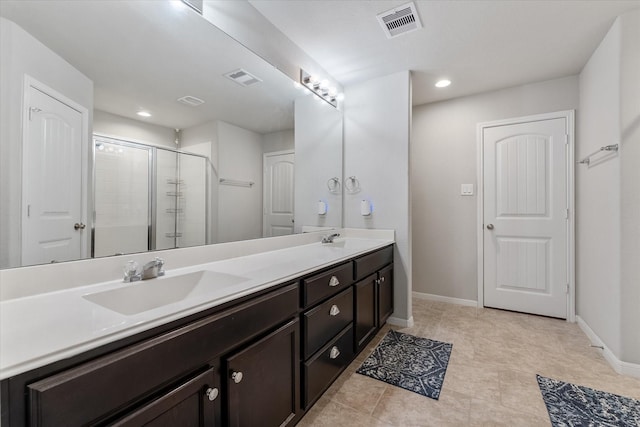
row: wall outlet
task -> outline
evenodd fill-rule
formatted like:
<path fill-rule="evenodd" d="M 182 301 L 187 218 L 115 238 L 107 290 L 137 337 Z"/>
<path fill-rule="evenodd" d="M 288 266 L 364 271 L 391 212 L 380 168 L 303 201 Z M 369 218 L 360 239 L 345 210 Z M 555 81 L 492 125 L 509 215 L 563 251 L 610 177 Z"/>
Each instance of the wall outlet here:
<path fill-rule="evenodd" d="M 461 195 L 464 196 L 472 196 L 474 193 L 474 184 L 461 184 Z"/>

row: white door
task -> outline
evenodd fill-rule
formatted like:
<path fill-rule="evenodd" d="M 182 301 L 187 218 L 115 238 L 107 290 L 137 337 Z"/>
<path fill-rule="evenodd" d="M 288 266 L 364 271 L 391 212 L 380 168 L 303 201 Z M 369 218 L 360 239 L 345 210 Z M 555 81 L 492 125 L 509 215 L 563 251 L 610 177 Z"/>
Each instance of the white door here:
<path fill-rule="evenodd" d="M 563 318 L 567 317 L 568 269 L 568 178 L 567 169 L 568 144 L 567 121 L 564 117 L 545 120 L 483 128 L 483 152 L 484 192 L 483 206 L 484 230 L 484 306 Z"/>
<path fill-rule="evenodd" d="M 264 154 L 264 210 L 263 233 L 263 237 L 269 237 L 293 234 L 294 226 L 294 152 L 278 152 Z"/>
<path fill-rule="evenodd" d="M 28 265 L 73 260 L 81 258 L 83 233 L 89 232 L 82 220 L 82 140 L 83 119 L 82 113 L 33 87 L 29 86 L 26 94 L 23 160 L 23 210 L 22 233 L 22 265 Z"/>

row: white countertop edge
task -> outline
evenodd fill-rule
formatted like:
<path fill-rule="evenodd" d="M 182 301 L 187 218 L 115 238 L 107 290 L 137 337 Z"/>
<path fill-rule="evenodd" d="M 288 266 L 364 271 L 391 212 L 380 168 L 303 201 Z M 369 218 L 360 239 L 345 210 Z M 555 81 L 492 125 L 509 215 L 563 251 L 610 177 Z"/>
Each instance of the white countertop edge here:
<path fill-rule="evenodd" d="M 371 240 L 372 245 L 364 249 L 353 252 L 313 266 L 305 269 L 292 271 L 288 274 L 277 279 L 262 283 L 252 287 L 212 301 L 202 303 L 183 310 L 146 321 L 127 326 L 120 330 L 97 338 L 83 341 L 59 351 L 55 351 L 8 366 L 3 366 L 0 359 L 0 381 L 4 379 L 75 356 L 88 351 L 189 316 L 251 294 L 267 289 L 327 267 L 359 256 L 363 254 L 389 245 L 394 243 L 393 230 L 390 235 L 388 230 L 372 230 L 340 229 L 342 236 L 347 238 L 364 239 Z M 217 264 L 225 260 L 189 266 L 171 271 L 171 275 L 178 275 L 205 269 L 212 264 Z M 74 292 L 80 291 L 85 294 L 95 292 L 97 288 L 115 286 L 114 282 L 106 282 L 75 288 Z M 266 252 L 277 252 L 283 250 L 292 249 L 288 247 Z M 52 293 L 59 294 L 69 290 L 63 289 Z M 299 246 L 316 246 L 318 242 Z M 28 300 L 28 296 L 19 299 Z M 235 257 L 228 260 L 236 259 L 244 257 Z M 267 253 L 262 252 L 254 255 L 259 255 Z M 0 324 L 0 330 L 4 329 Z"/>

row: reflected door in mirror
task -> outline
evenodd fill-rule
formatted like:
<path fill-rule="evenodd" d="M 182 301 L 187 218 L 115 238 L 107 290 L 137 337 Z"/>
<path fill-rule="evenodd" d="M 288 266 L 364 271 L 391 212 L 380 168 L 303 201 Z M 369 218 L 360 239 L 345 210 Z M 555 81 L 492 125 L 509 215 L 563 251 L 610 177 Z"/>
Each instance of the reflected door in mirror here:
<path fill-rule="evenodd" d="M 276 152 L 274 153 L 265 153 L 264 158 L 265 181 L 264 184 L 264 214 L 263 237 L 269 237 L 293 234 L 294 218 L 293 212 L 294 202 L 294 152 Z"/>
<path fill-rule="evenodd" d="M 30 85 L 25 96 L 26 118 L 24 128 L 25 137 L 23 186 L 22 265 L 28 265 L 72 260 L 82 258 L 82 237 L 86 227 L 82 215 L 82 140 L 83 118 L 81 113 L 63 102 L 46 94 Z"/>

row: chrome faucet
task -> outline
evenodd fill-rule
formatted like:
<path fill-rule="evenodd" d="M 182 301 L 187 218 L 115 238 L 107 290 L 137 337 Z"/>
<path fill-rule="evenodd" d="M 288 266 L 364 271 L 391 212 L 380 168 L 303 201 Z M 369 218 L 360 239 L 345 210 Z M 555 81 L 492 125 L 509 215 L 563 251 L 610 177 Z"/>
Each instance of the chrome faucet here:
<path fill-rule="evenodd" d="M 157 257 L 155 259 L 146 263 L 140 270 L 138 262 L 130 261 L 124 266 L 124 282 L 128 283 L 143 280 L 154 278 L 164 275 L 165 272 L 163 268 L 164 260 Z"/>
<path fill-rule="evenodd" d="M 340 234 L 339 233 L 335 233 L 333 234 L 327 235 L 323 237 L 321 243 L 333 243 L 333 242 L 335 238 L 340 236 Z"/>
<path fill-rule="evenodd" d="M 164 260 L 158 257 L 153 260 L 148 262 L 143 266 L 141 274 L 141 279 L 144 280 L 158 277 L 162 276 L 166 273 L 163 268 Z"/>

